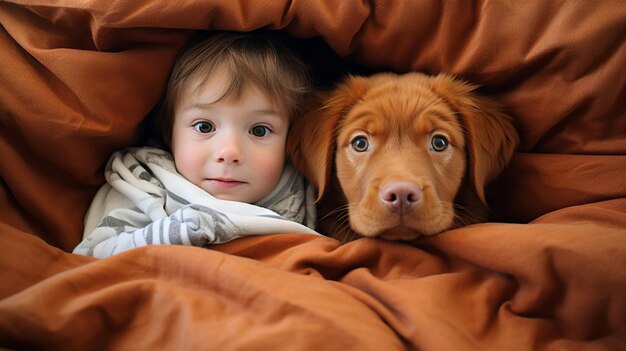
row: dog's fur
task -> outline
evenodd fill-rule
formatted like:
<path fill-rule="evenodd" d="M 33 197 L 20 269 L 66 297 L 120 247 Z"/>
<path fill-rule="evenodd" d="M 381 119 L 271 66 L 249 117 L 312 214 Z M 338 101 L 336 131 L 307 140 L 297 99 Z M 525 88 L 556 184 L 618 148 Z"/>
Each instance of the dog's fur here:
<path fill-rule="evenodd" d="M 509 117 L 502 112 L 498 104 L 473 92 L 476 87 L 444 74 L 429 76 L 418 73 L 402 74 L 381 73 L 368 77 L 350 76 L 330 92 L 316 94 L 316 106 L 306 116 L 293 122 L 288 141 L 288 152 L 296 166 L 317 188 L 321 231 L 346 242 L 360 236 L 405 240 L 436 234 L 448 229 L 485 220 L 488 212 L 484 188 L 507 165 L 518 142 L 518 137 Z M 363 139 L 370 143 L 364 151 Z M 441 136 L 448 140 L 447 149 Z"/>

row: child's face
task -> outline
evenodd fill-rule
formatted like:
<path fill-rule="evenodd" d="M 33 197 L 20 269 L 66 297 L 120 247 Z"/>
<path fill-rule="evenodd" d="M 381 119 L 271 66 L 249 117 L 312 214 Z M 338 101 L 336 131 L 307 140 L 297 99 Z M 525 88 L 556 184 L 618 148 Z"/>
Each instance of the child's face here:
<path fill-rule="evenodd" d="M 217 102 L 225 87 L 227 77 L 223 70 L 217 70 L 203 85 L 192 84 L 183 91 L 175 109 L 171 146 L 176 166 L 179 172 L 190 181 L 217 198 L 253 203 L 268 195 L 277 185 L 281 177 L 285 160 L 285 146 L 288 128 L 288 116 L 283 112 L 277 111 L 270 100 L 258 90 L 247 86 L 238 98 L 234 93 Z"/>

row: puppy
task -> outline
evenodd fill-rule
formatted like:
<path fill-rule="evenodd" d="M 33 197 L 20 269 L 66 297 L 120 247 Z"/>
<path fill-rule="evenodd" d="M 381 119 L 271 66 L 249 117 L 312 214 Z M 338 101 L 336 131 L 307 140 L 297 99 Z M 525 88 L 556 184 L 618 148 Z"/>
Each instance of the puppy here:
<path fill-rule="evenodd" d="M 345 242 L 361 236 L 398 240 L 410 240 L 423 236 L 430 236 L 452 228 L 486 220 L 488 210 L 484 189 L 507 165 L 518 143 L 518 136 L 509 116 L 502 113 L 499 104 L 473 93 L 476 87 L 445 74 L 430 76 L 418 73 L 397 74 L 381 73 L 368 77 L 350 76 L 333 90 L 316 96 L 316 108 L 302 118 L 293 121 L 288 141 L 288 151 L 294 164 L 316 187 L 321 231 Z"/>

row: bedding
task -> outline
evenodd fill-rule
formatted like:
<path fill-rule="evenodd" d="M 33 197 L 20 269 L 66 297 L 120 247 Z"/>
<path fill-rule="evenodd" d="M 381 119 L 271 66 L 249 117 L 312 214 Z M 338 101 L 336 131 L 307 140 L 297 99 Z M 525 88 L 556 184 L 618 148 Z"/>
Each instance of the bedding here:
<path fill-rule="evenodd" d="M 67 1 L 20 0 L 0 2 L 0 325 L 0 348 L 79 350 L 90 349 L 489 350 L 626 350 L 626 111 L 624 107 L 626 79 L 626 3 L 618 0 L 553 2 L 543 1 L 338 1 L 310 0 L 288 1 Z M 161 95 L 174 57 L 194 30 L 250 30 L 265 28 L 287 34 L 320 70 L 332 73 L 326 57 L 316 56 L 328 49 L 343 67 L 359 66 L 374 71 L 449 73 L 483 86 L 482 92 L 494 95 L 506 106 L 520 133 L 521 143 L 508 168 L 488 187 L 487 196 L 495 216 L 493 221 L 455 229 L 413 244 L 363 238 L 343 245 L 327 236 L 291 233 L 247 237 L 204 248 L 154 245 L 135 249 L 102 260 L 70 253 L 81 240 L 85 212 L 103 180 L 105 163 L 114 150 L 138 144 L 145 130 L 144 122 Z"/>
<path fill-rule="evenodd" d="M 307 186 L 302 175 L 295 171 L 291 164 L 287 164 L 275 189 L 254 204 L 221 200 L 210 195 L 178 173 L 171 153 L 159 148 L 146 146 L 115 151 L 109 160 L 105 169 L 106 184 L 98 190 L 85 217 L 83 239 L 72 253 L 104 258 L 125 251 L 147 245 L 170 244 L 201 247 L 206 245 L 223 243 L 243 236 L 264 234 L 295 233 L 315 234 L 315 207 L 313 186 Z"/>

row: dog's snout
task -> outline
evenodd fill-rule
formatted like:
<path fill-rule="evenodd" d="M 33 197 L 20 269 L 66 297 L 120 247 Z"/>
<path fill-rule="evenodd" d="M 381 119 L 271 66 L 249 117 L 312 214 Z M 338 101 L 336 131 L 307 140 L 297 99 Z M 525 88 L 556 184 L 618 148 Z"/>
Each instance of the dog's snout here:
<path fill-rule="evenodd" d="M 393 212 L 403 214 L 411 210 L 421 201 L 422 193 L 418 186 L 411 182 L 400 181 L 398 182 L 392 182 L 387 184 L 381 189 L 380 196 L 382 202 L 386 206 Z"/>

